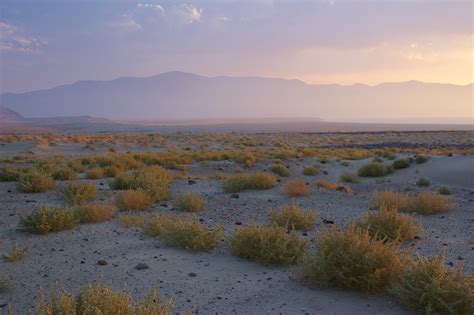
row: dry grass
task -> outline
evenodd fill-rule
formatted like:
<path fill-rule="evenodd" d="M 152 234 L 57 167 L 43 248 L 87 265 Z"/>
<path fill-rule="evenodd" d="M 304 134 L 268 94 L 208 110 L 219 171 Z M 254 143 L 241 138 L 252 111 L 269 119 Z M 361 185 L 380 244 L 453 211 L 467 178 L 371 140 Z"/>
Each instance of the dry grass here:
<path fill-rule="evenodd" d="M 145 223 L 145 218 L 143 215 L 135 214 L 124 214 L 119 216 L 119 221 L 121 225 L 125 228 L 140 227 Z"/>
<path fill-rule="evenodd" d="M 349 173 L 342 173 L 339 178 L 341 182 L 350 183 L 359 183 L 360 181 L 359 177 L 355 174 Z"/>
<path fill-rule="evenodd" d="M 11 182 L 19 180 L 20 176 L 20 173 L 18 169 L 13 167 L 1 167 L 0 170 L 0 182 Z"/>
<path fill-rule="evenodd" d="M 277 174 L 282 177 L 287 177 L 291 174 L 290 173 L 287 167 L 284 165 L 280 163 L 276 163 L 278 164 L 274 164 L 271 168 L 271 171 Z"/>
<path fill-rule="evenodd" d="M 146 219 L 143 228 L 144 233 L 148 235 L 162 240 L 169 246 L 181 248 L 193 251 L 209 251 L 215 248 L 217 241 L 223 237 L 223 226 L 219 226 L 214 229 L 211 229 L 201 224 L 196 217 L 191 219 L 176 215 L 160 215 L 156 214 Z"/>
<path fill-rule="evenodd" d="M 259 190 L 268 189 L 272 188 L 275 184 L 276 178 L 270 174 L 262 172 L 257 172 L 259 173 L 245 175 L 243 174 L 239 174 L 231 177 L 226 180 L 223 185 L 224 192 L 237 192 L 250 189 L 255 189 Z"/>
<path fill-rule="evenodd" d="M 188 192 L 180 196 L 175 199 L 175 203 L 179 209 L 180 208 L 182 211 L 191 212 L 199 212 L 204 206 L 206 202 L 205 198 L 202 197 L 191 192 Z"/>
<path fill-rule="evenodd" d="M 57 170 L 52 173 L 52 176 L 54 180 L 75 180 L 77 177 L 77 175 L 75 171 L 69 168 L 62 168 Z"/>
<path fill-rule="evenodd" d="M 290 180 L 286 181 L 283 185 L 283 189 L 286 195 L 290 197 L 294 197 L 307 196 L 311 193 L 311 189 L 310 186 L 306 184 L 303 180 L 299 179 L 292 179 L 294 180 Z"/>
<path fill-rule="evenodd" d="M 307 166 L 303 168 L 303 175 L 309 176 L 313 176 L 319 173 L 320 172 L 320 168 L 316 166 Z"/>
<path fill-rule="evenodd" d="M 97 167 L 95 168 L 89 169 L 86 173 L 86 177 L 89 179 L 100 179 L 104 177 L 104 172 L 102 168 Z"/>
<path fill-rule="evenodd" d="M 113 218 L 117 213 L 117 209 L 114 205 L 110 204 L 102 204 L 97 203 L 93 204 L 85 205 L 80 206 L 75 209 L 75 213 L 81 223 L 95 223 L 107 221 Z"/>
<path fill-rule="evenodd" d="M 384 190 L 386 191 L 374 193 L 370 202 L 371 206 L 379 208 L 383 205 L 396 208 L 400 211 L 410 212 L 414 212 L 427 215 L 428 214 L 433 214 L 447 212 L 451 211 L 454 205 L 454 201 L 451 197 L 438 194 L 433 192 L 427 191 L 421 193 L 417 196 L 403 193 L 394 192 L 389 190 Z"/>
<path fill-rule="evenodd" d="M 151 207 L 153 203 L 151 197 L 145 192 L 141 190 L 128 190 L 118 194 L 115 198 L 115 204 L 120 211 L 126 211 L 133 210 L 138 211 L 147 209 Z"/>
<path fill-rule="evenodd" d="M 89 202 L 96 199 L 97 195 L 97 190 L 96 186 L 90 183 L 71 183 L 60 191 L 60 194 L 64 201 L 71 205 L 81 205 Z"/>
<path fill-rule="evenodd" d="M 37 305 L 35 314 L 40 315 L 72 315 L 76 314 L 87 315 L 97 315 L 101 314 L 106 315 L 171 315 L 173 311 L 174 302 L 170 299 L 162 302 L 157 296 L 157 290 L 153 289 L 150 294 L 145 297 L 135 305 L 132 296 L 124 291 L 114 291 L 111 286 L 105 286 L 100 281 L 95 284 L 86 284 L 80 291 L 76 297 L 63 288 L 56 289 L 52 291 L 48 301 L 42 291 L 40 295 L 40 301 Z"/>
<path fill-rule="evenodd" d="M 227 243 L 233 255 L 261 263 L 270 264 L 286 265 L 296 263 L 297 259 L 302 256 L 305 251 L 307 246 L 307 242 L 299 238 L 297 234 L 293 231 L 289 233 L 287 227 L 280 227 L 275 224 L 269 227 L 259 226 L 254 223 L 244 228 L 238 228 L 231 236 L 227 237 Z"/>
<path fill-rule="evenodd" d="M 316 211 L 304 211 L 298 207 L 294 199 L 290 204 L 282 206 L 279 210 L 270 209 L 269 212 L 270 221 L 278 226 L 282 226 L 297 230 L 308 231 L 313 227 L 316 222 Z"/>
<path fill-rule="evenodd" d="M 302 280 L 313 285 L 337 287 L 347 289 L 355 289 L 367 293 L 380 292 L 389 287 L 393 280 L 399 276 L 402 266 L 401 261 L 396 243 L 386 243 L 382 240 L 373 239 L 368 231 L 349 225 L 344 231 L 335 227 L 331 230 L 324 231 L 320 236 L 316 251 L 312 254 L 307 255 L 300 261 L 300 269 Z"/>
<path fill-rule="evenodd" d="M 336 183 L 332 182 L 322 179 L 317 182 L 317 186 L 320 187 L 330 190 L 336 190 L 339 185 Z"/>
<path fill-rule="evenodd" d="M 4 261 L 9 262 L 15 262 L 21 260 L 24 256 L 28 250 L 29 248 L 28 246 L 20 247 L 17 246 L 16 241 L 13 245 L 11 253 L 6 253 L 2 254 Z"/>
<path fill-rule="evenodd" d="M 45 192 L 55 186 L 55 183 L 52 177 L 35 169 L 33 169 L 26 173 L 21 175 L 19 180 L 17 184 L 18 189 L 22 192 L 29 193 L 40 193 Z"/>
<path fill-rule="evenodd" d="M 381 164 L 383 163 L 371 162 L 373 163 L 366 164 L 362 166 L 358 169 L 358 176 L 365 177 L 380 177 L 384 176 L 393 172 L 393 170 L 392 166 Z"/>
<path fill-rule="evenodd" d="M 373 237 L 384 240 L 389 241 L 404 242 L 412 239 L 422 231 L 421 226 L 419 222 L 415 221 L 411 215 L 399 214 L 396 208 L 382 205 L 378 211 L 370 211 L 365 214 L 362 219 L 356 223 L 358 227 L 368 230 L 371 237 Z"/>
<path fill-rule="evenodd" d="M 20 223 L 20 228 L 32 233 L 41 234 L 46 234 L 50 232 L 54 232 L 68 229 L 72 229 L 76 224 L 76 219 L 74 214 L 71 210 L 67 209 L 55 208 L 49 208 L 45 205 L 40 208 L 40 210 L 29 214 L 21 218 Z"/>
<path fill-rule="evenodd" d="M 402 272 L 400 278 L 394 283 L 393 287 L 390 291 L 398 298 L 401 304 L 414 311 L 426 314 L 474 314 L 474 276 L 463 273 L 462 267 L 447 268 L 444 262 L 445 258 L 443 250 L 436 259 L 430 259 L 419 256 L 414 260 L 408 262 Z"/>

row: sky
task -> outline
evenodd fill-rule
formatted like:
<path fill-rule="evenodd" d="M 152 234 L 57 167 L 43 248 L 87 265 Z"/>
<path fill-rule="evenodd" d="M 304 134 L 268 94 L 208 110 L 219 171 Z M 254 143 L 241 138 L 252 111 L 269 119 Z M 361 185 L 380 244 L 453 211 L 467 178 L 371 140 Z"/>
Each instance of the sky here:
<path fill-rule="evenodd" d="M 474 82 L 474 56 L 473 13 L 474 1 L 438 0 L 361 0 L 279 1 L 275 0 L 237 1 L 162 1 L 146 0 L 134 1 L 106 0 L 101 1 L 45 0 L 2 0 L 0 4 L 0 92 L 20 92 L 48 88 L 81 80 L 108 80 L 123 76 L 151 76 L 164 72 L 177 70 L 210 76 L 222 75 L 276 77 L 301 80 L 316 84 L 348 84 L 360 83 L 375 85 L 384 82 L 396 82 L 413 80 L 464 85 Z"/>

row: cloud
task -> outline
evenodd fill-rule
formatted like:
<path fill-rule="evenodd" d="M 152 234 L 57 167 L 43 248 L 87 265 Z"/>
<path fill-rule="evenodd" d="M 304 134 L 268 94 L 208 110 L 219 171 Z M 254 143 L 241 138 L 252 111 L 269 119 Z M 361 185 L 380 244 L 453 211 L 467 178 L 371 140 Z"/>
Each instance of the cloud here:
<path fill-rule="evenodd" d="M 142 25 L 137 22 L 134 18 L 133 16 L 126 14 L 122 16 L 120 20 L 116 22 L 111 24 L 112 27 L 120 29 L 126 31 L 137 31 L 142 30 Z"/>
<path fill-rule="evenodd" d="M 190 24 L 195 22 L 199 22 L 201 19 L 203 10 L 202 8 L 198 8 L 192 5 L 185 4 L 181 4 L 181 5 L 177 7 L 176 14 L 177 12 L 177 16 L 183 23 L 188 24 Z"/>
<path fill-rule="evenodd" d="M 158 4 L 144 3 L 138 3 L 137 7 L 138 6 L 140 8 L 148 8 L 156 10 L 163 16 L 165 15 L 165 11 L 163 7 L 162 6 Z"/>
<path fill-rule="evenodd" d="M 6 51 L 28 53 L 40 53 L 40 48 L 48 43 L 43 39 L 27 35 L 22 32 L 14 25 L 3 22 L 0 22 L 0 51 Z"/>

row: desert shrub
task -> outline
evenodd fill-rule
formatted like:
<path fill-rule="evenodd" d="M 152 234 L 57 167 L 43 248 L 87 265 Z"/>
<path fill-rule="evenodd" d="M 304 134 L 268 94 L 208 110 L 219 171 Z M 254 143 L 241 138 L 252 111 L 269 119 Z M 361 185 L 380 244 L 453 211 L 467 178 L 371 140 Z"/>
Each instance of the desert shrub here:
<path fill-rule="evenodd" d="M 128 190 L 118 194 L 115 198 L 115 204 L 120 211 L 138 210 L 136 211 L 144 210 L 151 207 L 153 203 L 151 198 L 148 194 L 141 190 Z"/>
<path fill-rule="evenodd" d="M 84 205 L 80 206 L 75 209 L 75 213 L 77 217 L 81 223 L 93 223 L 106 221 L 112 219 L 117 213 L 117 209 L 114 205 L 110 204 L 105 204 L 93 203 L 95 204 Z"/>
<path fill-rule="evenodd" d="M 324 231 L 321 235 L 315 252 L 307 255 L 300 260 L 300 271 L 302 280 L 314 285 L 337 287 L 347 289 L 355 289 L 366 293 L 379 292 L 387 288 L 400 273 L 402 265 L 398 250 L 398 245 L 393 242 L 386 243 L 382 240 L 372 238 L 367 230 L 358 228 L 351 223 L 344 231 L 335 227 L 331 230 Z"/>
<path fill-rule="evenodd" d="M 311 191 L 310 187 L 304 181 L 300 179 L 295 179 L 287 181 L 283 184 L 283 189 L 285 193 L 286 194 L 290 197 L 294 197 L 305 196 L 310 195 Z"/>
<path fill-rule="evenodd" d="M 114 177 L 114 178 L 124 173 L 124 170 L 121 168 L 117 166 L 112 165 L 107 167 L 104 170 L 104 175 L 107 177 Z"/>
<path fill-rule="evenodd" d="M 278 164 L 274 164 L 271 168 L 271 171 L 277 174 L 282 177 L 287 177 L 291 174 L 290 173 L 287 167 L 284 165 L 280 163 L 276 163 Z"/>
<path fill-rule="evenodd" d="M 294 199 L 290 204 L 282 206 L 279 210 L 270 209 L 269 212 L 270 221 L 275 224 L 281 226 L 287 227 L 293 229 L 307 231 L 313 227 L 316 222 L 316 215 L 315 211 L 304 211 L 298 207 Z"/>
<path fill-rule="evenodd" d="M 17 168 L 11 167 L 1 167 L 0 170 L 0 182 L 10 182 L 17 181 L 20 177 L 20 173 Z"/>
<path fill-rule="evenodd" d="M 382 157 L 383 157 L 389 160 L 393 160 L 397 157 L 391 152 L 386 151 L 382 153 Z"/>
<path fill-rule="evenodd" d="M 422 177 L 417 180 L 416 185 L 422 187 L 429 186 L 430 184 L 430 183 L 429 179 L 425 178 L 426 177 Z"/>
<path fill-rule="evenodd" d="M 95 168 L 89 169 L 86 173 L 86 177 L 89 179 L 100 179 L 104 177 L 104 172 L 102 168 L 97 167 Z"/>
<path fill-rule="evenodd" d="M 76 219 L 74 214 L 72 210 L 67 209 L 57 208 L 49 208 L 45 205 L 40 208 L 40 210 L 29 214 L 21 218 L 20 223 L 20 228 L 24 230 L 32 233 L 41 234 L 46 234 L 50 232 L 54 232 L 68 229 L 72 229 L 76 224 Z"/>
<path fill-rule="evenodd" d="M 259 226 L 254 223 L 246 227 L 236 229 L 233 234 L 226 238 L 227 243 L 233 255 L 261 263 L 286 265 L 296 263 L 297 259 L 305 252 L 307 246 L 307 242 L 299 238 L 297 234 L 293 231 L 289 233 L 287 227 L 281 227 L 275 224 L 269 227 Z"/>
<path fill-rule="evenodd" d="M 68 204 L 73 205 L 79 205 L 87 203 L 93 200 L 97 197 L 97 190 L 96 186 L 90 183 L 71 183 L 60 191 L 61 196 Z"/>
<path fill-rule="evenodd" d="M 421 227 L 420 223 L 415 221 L 411 215 L 399 214 L 396 208 L 382 205 L 378 211 L 369 211 L 355 224 L 362 229 L 367 229 L 371 237 L 376 237 L 376 238 L 388 241 L 404 242 L 408 240 L 412 240 L 415 236 L 421 232 Z"/>
<path fill-rule="evenodd" d="M 338 185 L 337 183 L 332 182 L 322 179 L 317 182 L 318 187 L 321 187 L 329 190 L 333 190 L 337 189 Z"/>
<path fill-rule="evenodd" d="M 168 194 L 169 186 L 172 180 L 172 175 L 162 167 L 154 165 L 146 167 L 142 170 L 128 174 L 124 174 L 116 177 L 115 180 L 110 183 L 110 187 L 115 190 L 126 190 L 130 189 L 135 190 L 140 190 L 148 194 L 152 202 L 157 202 L 163 200 Z"/>
<path fill-rule="evenodd" d="M 75 180 L 77 177 L 77 175 L 75 171 L 69 168 L 63 168 L 57 170 L 52 173 L 52 176 L 54 180 Z"/>
<path fill-rule="evenodd" d="M 410 163 L 408 159 L 398 159 L 394 161 L 393 161 L 392 165 L 393 169 L 401 169 L 408 168 L 410 165 Z"/>
<path fill-rule="evenodd" d="M 141 215 L 133 214 L 127 214 L 125 215 L 120 215 L 119 217 L 119 221 L 122 226 L 126 228 L 137 227 L 141 227 L 144 223 L 145 221 L 145 217 Z"/>
<path fill-rule="evenodd" d="M 54 187 L 55 183 L 52 177 L 35 169 L 32 169 L 26 173 L 21 175 L 19 180 L 17 184 L 18 189 L 22 192 L 29 193 L 39 193 L 44 192 Z"/>
<path fill-rule="evenodd" d="M 77 296 L 74 296 L 63 288 L 53 290 L 48 301 L 42 291 L 40 295 L 40 300 L 36 307 L 36 315 L 57 315 L 61 314 L 66 315 L 79 314 L 83 315 L 90 314 L 102 314 L 107 315 L 111 314 L 124 315 L 153 315 L 157 314 L 164 315 L 171 315 L 173 310 L 173 301 L 170 299 L 163 301 L 158 299 L 156 289 L 153 289 L 149 295 L 145 297 L 135 305 L 131 295 L 123 291 L 114 291 L 111 286 L 104 286 L 100 281 L 95 284 L 87 284 L 80 290 Z"/>
<path fill-rule="evenodd" d="M 355 174 L 349 173 L 342 173 L 339 178 L 341 182 L 352 183 L 359 183 L 360 181 L 359 177 Z"/>
<path fill-rule="evenodd" d="M 143 230 L 145 234 L 162 240 L 169 246 L 181 248 L 193 251 L 210 251 L 215 247 L 217 242 L 223 235 L 223 226 L 219 226 L 214 229 L 209 228 L 199 222 L 198 218 L 191 219 L 175 215 L 154 215 L 146 219 L 143 225 Z"/>
<path fill-rule="evenodd" d="M 313 176 L 319 173 L 320 169 L 319 167 L 315 166 L 307 166 L 303 168 L 303 174 L 307 176 Z"/>
<path fill-rule="evenodd" d="M 224 181 L 223 188 L 225 192 L 237 192 L 249 189 L 269 189 L 273 187 L 276 181 L 275 177 L 270 174 L 262 172 L 257 172 L 259 173 L 244 175 L 246 174 L 240 174 L 230 177 Z"/>
<path fill-rule="evenodd" d="M 418 196 L 402 193 L 395 192 L 388 190 L 381 192 L 376 192 L 372 197 L 370 202 L 371 206 L 379 208 L 383 205 L 396 208 L 400 211 L 415 212 L 423 214 L 429 214 L 446 212 L 451 211 L 454 203 L 452 198 L 428 191 L 420 193 Z"/>
<path fill-rule="evenodd" d="M 375 163 L 371 162 L 373 163 L 366 164 L 362 166 L 358 169 L 358 175 L 362 177 L 380 177 L 384 176 L 393 172 L 393 168 L 389 165 L 385 165 L 381 163 Z"/>
<path fill-rule="evenodd" d="M 179 208 L 184 211 L 189 212 L 199 212 L 204 206 L 206 202 L 205 198 L 190 192 L 188 192 L 183 195 L 175 199 L 175 202 L 178 207 Z"/>
<path fill-rule="evenodd" d="M 10 254 L 6 253 L 5 252 L 2 256 L 5 261 L 9 262 L 13 262 L 21 260 L 29 249 L 27 246 L 23 247 L 18 247 L 16 243 L 16 241 L 13 245 L 12 250 Z"/>
<path fill-rule="evenodd" d="M 83 172 L 84 168 L 84 167 L 80 161 L 78 160 L 69 160 L 67 164 L 68 168 L 69 168 L 76 172 L 76 173 L 80 173 Z"/>
<path fill-rule="evenodd" d="M 415 259 L 409 261 L 403 269 L 400 277 L 393 285 L 390 291 L 398 298 L 401 304 L 414 311 L 426 314 L 474 314 L 474 276 L 463 273 L 462 267 L 446 268 L 444 261 L 444 251 L 442 251 L 436 259 L 430 259 L 425 257 L 419 256 Z"/>
<path fill-rule="evenodd" d="M 423 155 L 418 155 L 415 157 L 415 161 L 417 164 L 421 164 L 427 162 L 429 158 L 429 156 Z"/>
<path fill-rule="evenodd" d="M 452 193 L 452 189 L 447 186 L 443 186 L 438 189 L 438 193 L 442 195 L 451 195 Z"/>

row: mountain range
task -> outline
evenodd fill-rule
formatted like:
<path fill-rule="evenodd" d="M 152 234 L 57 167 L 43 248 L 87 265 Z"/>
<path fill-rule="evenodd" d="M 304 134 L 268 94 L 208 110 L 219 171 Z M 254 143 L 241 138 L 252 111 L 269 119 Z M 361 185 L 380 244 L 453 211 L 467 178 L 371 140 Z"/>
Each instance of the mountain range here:
<path fill-rule="evenodd" d="M 379 119 L 425 117 L 472 117 L 474 84 L 462 86 L 449 84 L 429 83 L 414 81 L 395 83 L 385 83 L 374 86 L 356 84 L 348 86 L 308 84 L 298 80 L 251 77 L 229 77 L 225 76 L 209 77 L 189 73 L 173 71 L 150 77 L 123 77 L 107 81 L 81 81 L 48 89 L 21 93 L 7 93 L 0 95 L 0 105 L 19 113 L 22 117 L 39 118 L 58 116 L 91 116 L 119 120 L 171 120 L 266 117 L 351 117 L 355 119 L 372 118 Z"/>

